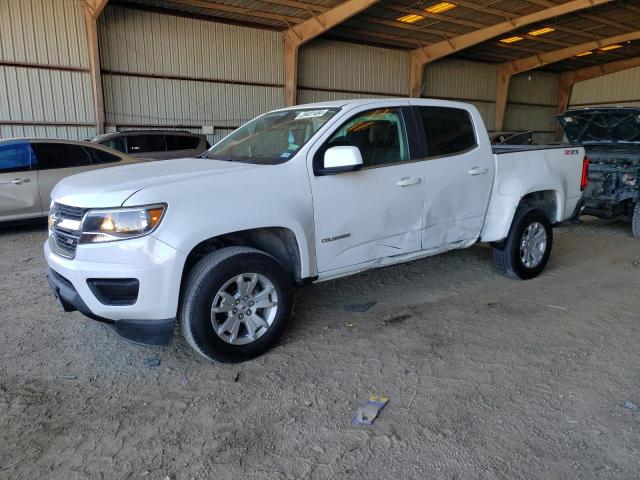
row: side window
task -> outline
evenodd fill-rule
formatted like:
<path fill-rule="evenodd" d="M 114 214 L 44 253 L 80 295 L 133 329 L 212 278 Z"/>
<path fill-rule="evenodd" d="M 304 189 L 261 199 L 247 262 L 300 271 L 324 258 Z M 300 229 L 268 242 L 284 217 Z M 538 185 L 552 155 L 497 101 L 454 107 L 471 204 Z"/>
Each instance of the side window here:
<path fill-rule="evenodd" d="M 196 149 L 200 143 L 200 139 L 196 137 L 180 135 L 166 135 L 165 137 L 167 150 L 171 151 L 174 150 L 183 150 Z"/>
<path fill-rule="evenodd" d="M 28 171 L 36 168 L 35 159 L 33 158 L 33 154 L 31 146 L 28 142 L 21 141 L 19 142 L 0 145 L 0 174 L 3 173 Z"/>
<path fill-rule="evenodd" d="M 147 135 L 132 135 L 127 137 L 128 153 L 131 154 L 166 151 L 164 135 L 152 134 Z"/>
<path fill-rule="evenodd" d="M 34 143 L 32 144 L 39 166 L 39 170 L 89 166 L 90 164 L 90 158 L 88 154 L 82 146 L 73 144 L 55 143 Z"/>
<path fill-rule="evenodd" d="M 362 154 L 364 167 L 378 166 L 410 160 L 407 138 L 401 111 L 397 108 L 383 108 L 364 112 L 349 120 L 331 137 L 325 145 L 325 149 L 335 146 L 357 146 Z"/>
<path fill-rule="evenodd" d="M 451 155 L 465 151 L 477 145 L 473 124 L 470 115 L 466 110 L 443 107 L 419 107 L 420 114 L 426 137 L 428 157 Z"/>
<path fill-rule="evenodd" d="M 95 148 L 87 147 L 87 149 L 91 156 L 92 164 L 95 165 L 112 163 L 116 163 L 121 161 L 122 159 L 116 155 Z"/>
<path fill-rule="evenodd" d="M 117 150 L 121 152 L 126 153 L 126 142 L 125 137 L 116 137 L 108 140 L 101 144 L 103 145 L 110 148 Z"/>

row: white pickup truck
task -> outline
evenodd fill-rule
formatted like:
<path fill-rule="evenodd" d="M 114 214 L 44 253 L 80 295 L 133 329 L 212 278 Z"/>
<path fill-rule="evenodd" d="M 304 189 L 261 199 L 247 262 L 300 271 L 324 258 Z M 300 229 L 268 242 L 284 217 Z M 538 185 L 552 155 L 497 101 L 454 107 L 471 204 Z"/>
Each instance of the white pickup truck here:
<path fill-rule="evenodd" d="M 497 270 L 513 278 L 529 279 L 538 275 L 547 263 L 552 245 L 552 225 L 572 216 L 584 187 L 587 166 L 581 146 L 506 147 L 493 150 L 477 108 L 463 103 L 421 99 L 375 99 L 305 105 L 269 112 L 247 123 L 198 158 L 131 165 L 72 176 L 61 181 L 52 193 L 48 240 L 44 246 L 50 284 L 62 306 L 108 324 L 122 337 L 143 344 L 165 344 L 172 339 L 176 317 L 189 344 L 207 359 L 236 362 L 263 353 L 283 333 L 292 311 L 294 287 L 486 242 L 492 243 Z"/>

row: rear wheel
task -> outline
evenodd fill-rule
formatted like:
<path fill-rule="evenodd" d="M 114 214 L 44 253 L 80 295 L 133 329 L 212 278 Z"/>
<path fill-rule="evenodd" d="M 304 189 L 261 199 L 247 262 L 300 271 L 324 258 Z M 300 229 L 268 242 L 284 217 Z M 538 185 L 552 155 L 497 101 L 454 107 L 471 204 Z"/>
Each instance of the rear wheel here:
<path fill-rule="evenodd" d="M 632 233 L 634 237 L 640 239 L 640 200 L 635 205 L 632 216 Z"/>
<path fill-rule="evenodd" d="M 553 239 L 552 226 L 546 214 L 540 209 L 519 209 L 516 213 L 509 234 L 502 247 L 494 247 L 493 253 L 495 265 L 499 271 L 509 277 L 524 280 L 533 278 L 539 275 L 545 267 L 550 255 Z"/>
<path fill-rule="evenodd" d="M 291 281 L 283 266 L 274 258 L 258 250 L 245 247 L 228 247 L 209 254 L 199 262 L 188 276 L 180 312 L 180 321 L 183 335 L 192 348 L 208 359 L 229 362 L 243 361 L 261 354 L 274 344 L 286 328 L 292 310 L 293 289 Z"/>

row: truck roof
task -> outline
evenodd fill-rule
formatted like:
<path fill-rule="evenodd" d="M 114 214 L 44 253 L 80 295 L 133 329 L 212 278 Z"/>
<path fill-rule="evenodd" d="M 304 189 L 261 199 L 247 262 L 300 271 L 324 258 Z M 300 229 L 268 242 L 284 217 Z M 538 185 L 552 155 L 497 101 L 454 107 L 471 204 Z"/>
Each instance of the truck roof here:
<path fill-rule="evenodd" d="M 463 107 L 468 107 L 469 104 L 461 102 L 431 98 L 389 97 L 383 98 L 344 99 L 340 100 L 340 99 L 329 101 L 295 105 L 290 107 L 286 107 L 278 110 L 285 110 L 305 108 L 341 108 L 346 106 L 355 107 L 365 105 L 372 103 L 385 102 L 400 102 L 410 100 L 418 102 L 440 106 Z"/>

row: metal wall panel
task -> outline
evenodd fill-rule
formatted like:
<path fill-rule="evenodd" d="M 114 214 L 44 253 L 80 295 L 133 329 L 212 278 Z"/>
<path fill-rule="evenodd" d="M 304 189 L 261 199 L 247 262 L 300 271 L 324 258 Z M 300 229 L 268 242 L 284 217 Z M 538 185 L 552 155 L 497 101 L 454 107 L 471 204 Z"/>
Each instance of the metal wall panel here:
<path fill-rule="evenodd" d="M 515 104 L 509 104 L 507 108 L 505 116 L 505 131 L 526 131 L 530 130 L 540 132 L 552 132 L 556 125 L 553 117 L 556 112 L 556 107 L 552 106 L 531 106 Z"/>
<path fill-rule="evenodd" d="M 609 105 L 634 106 L 640 106 L 640 67 L 626 70 L 585 81 L 575 84 L 572 90 L 570 105 L 594 104 Z"/>
<path fill-rule="evenodd" d="M 82 6 L 78 0 L 0 0 L 0 124 L 0 137 L 31 136 L 47 136 L 77 139 L 82 139 L 95 135 L 95 128 L 91 126 L 94 121 L 90 76 L 87 71 L 68 69 L 88 69 L 88 58 Z M 25 64 L 26 66 L 10 66 L 6 64 Z"/>
<path fill-rule="evenodd" d="M 483 100 L 495 102 L 496 93 L 496 70 L 495 65 L 478 62 L 450 59 L 444 59 L 425 66 L 424 75 L 423 96 L 463 99 Z"/>
<path fill-rule="evenodd" d="M 281 36 L 278 32 L 205 21 L 120 7 L 108 6 L 101 17 L 99 24 L 102 69 L 151 74 L 277 84 L 283 84 L 283 50 Z"/>
<path fill-rule="evenodd" d="M 88 68 L 88 58 L 82 6 L 79 0 L 0 0 L 0 61 L 11 62 L 20 62 L 51 65 Z"/>
<path fill-rule="evenodd" d="M 99 30 L 106 117 L 107 125 L 147 126 L 152 125 L 165 128 L 175 125 L 216 127 L 215 134 L 208 139 L 212 143 L 231 127 L 235 127 L 266 111 L 281 107 L 283 103 L 283 56 L 281 36 L 276 32 L 173 16 L 140 10 L 108 6 L 100 19 Z"/>
<path fill-rule="evenodd" d="M 556 106 L 559 75 L 552 73 L 535 71 L 531 71 L 518 75 L 512 76 L 509 93 L 509 102 L 520 103 L 539 104 L 547 106 Z"/>
<path fill-rule="evenodd" d="M 97 133 L 94 127 L 55 126 L 23 125 L 0 125 L 0 139 L 4 139 L 16 137 L 58 138 L 65 139 L 84 140 L 92 138 Z"/>
<path fill-rule="evenodd" d="M 283 94 L 281 88 L 165 79 L 157 78 L 134 77 L 119 75 L 103 75 L 103 87 L 106 110 L 106 120 L 108 125 L 178 125 L 201 126 L 205 125 L 237 127 L 257 115 L 281 106 Z"/>
<path fill-rule="evenodd" d="M 298 81 L 299 87 L 311 87 L 325 89 L 329 91 L 342 90 L 364 92 L 370 92 L 374 94 L 392 94 L 406 96 L 409 92 L 409 56 L 407 52 L 397 50 L 350 43 L 318 39 L 303 46 L 299 51 Z M 298 95 L 308 96 L 303 89 Z"/>
<path fill-rule="evenodd" d="M 90 123 L 94 121 L 91 88 L 86 72 L 51 70 L 18 67 L 0 66 L 0 92 L 7 92 L 0 96 L 0 121 L 33 122 L 41 121 L 63 123 Z"/>

